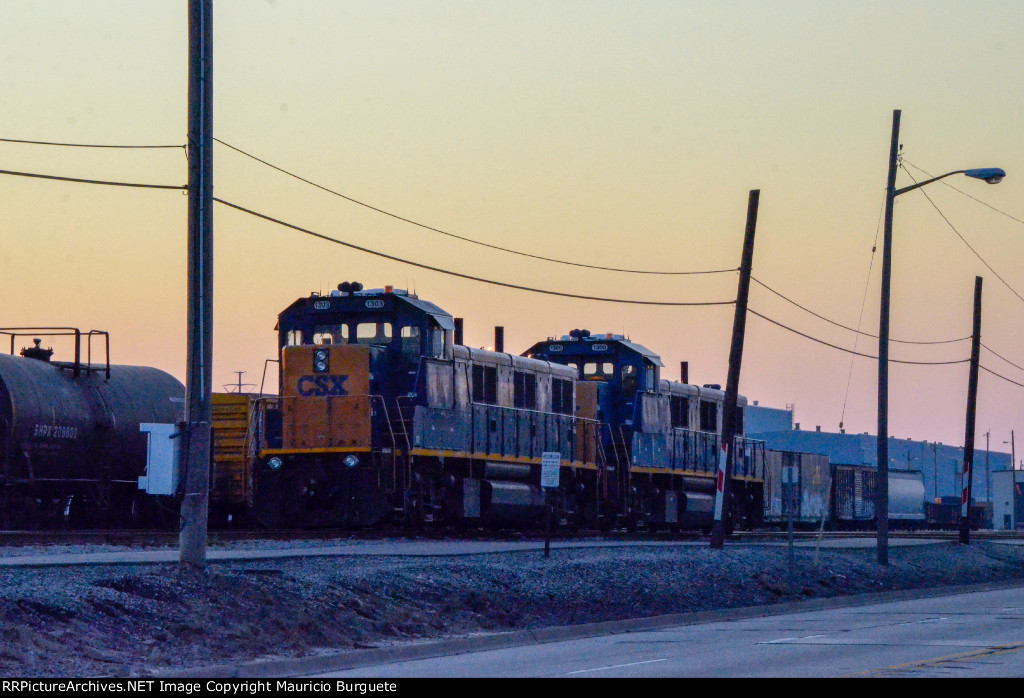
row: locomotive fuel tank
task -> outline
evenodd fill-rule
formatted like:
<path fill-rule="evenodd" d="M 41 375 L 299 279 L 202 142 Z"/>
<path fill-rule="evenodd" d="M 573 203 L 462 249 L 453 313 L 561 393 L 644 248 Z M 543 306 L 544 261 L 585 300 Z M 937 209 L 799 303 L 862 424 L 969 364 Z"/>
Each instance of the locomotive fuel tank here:
<path fill-rule="evenodd" d="M 90 483 L 102 485 L 93 498 L 109 495 L 111 487 L 124 485 L 127 491 L 134 490 L 139 476 L 145 473 L 147 436 L 138 429 L 141 422 L 173 423 L 182 419 L 184 387 L 177 379 L 159 369 L 136 366 L 110 366 L 110 372 L 86 368 L 76 376 L 71 364 L 51 363 L 47 358 L 27 358 L 0 354 L 0 477 L 7 488 L 31 494 L 36 500 L 71 496 Z"/>

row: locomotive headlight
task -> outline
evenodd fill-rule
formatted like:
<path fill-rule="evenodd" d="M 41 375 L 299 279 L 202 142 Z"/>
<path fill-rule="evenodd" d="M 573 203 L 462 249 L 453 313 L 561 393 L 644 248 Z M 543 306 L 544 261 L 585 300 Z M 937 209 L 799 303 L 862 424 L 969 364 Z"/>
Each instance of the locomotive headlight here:
<path fill-rule="evenodd" d="M 323 373 L 328 371 L 329 361 L 329 351 L 325 348 L 321 348 L 314 351 L 313 357 L 314 359 L 314 372 Z"/>
<path fill-rule="evenodd" d="M 275 471 L 280 469 L 282 467 L 283 463 L 282 459 L 276 456 L 274 456 L 268 460 L 267 464 L 270 469 Z"/>
<path fill-rule="evenodd" d="M 349 468 L 353 468 L 357 466 L 359 462 L 359 458 L 355 455 L 351 454 L 345 457 L 343 461 L 344 465 Z"/>

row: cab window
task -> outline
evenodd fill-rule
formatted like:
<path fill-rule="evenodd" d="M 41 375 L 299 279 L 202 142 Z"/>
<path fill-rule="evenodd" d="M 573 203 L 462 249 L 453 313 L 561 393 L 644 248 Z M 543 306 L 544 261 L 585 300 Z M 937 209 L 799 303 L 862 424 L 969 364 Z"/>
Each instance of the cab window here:
<path fill-rule="evenodd" d="M 332 344 L 342 344 L 347 342 L 349 334 L 347 325 L 340 324 L 338 325 L 317 325 L 314 330 L 313 339 L 313 343 L 317 345 Z"/>
<path fill-rule="evenodd" d="M 400 328 L 401 346 L 402 353 L 407 356 L 414 357 L 419 355 L 421 350 L 420 343 L 420 336 L 421 338 L 420 328 L 416 326 L 404 326 Z"/>
<path fill-rule="evenodd" d="M 357 344 L 385 345 L 390 343 L 393 335 L 392 330 L 392 324 L 389 322 L 365 322 L 356 325 L 355 339 Z"/>
<path fill-rule="evenodd" d="M 583 366 L 583 373 L 584 379 L 591 380 L 610 380 L 614 374 L 614 365 L 610 362 L 586 362 Z"/>
<path fill-rule="evenodd" d="M 637 391 L 638 385 L 638 374 L 636 366 L 628 364 L 621 367 L 622 394 L 626 397 L 632 396 Z"/>

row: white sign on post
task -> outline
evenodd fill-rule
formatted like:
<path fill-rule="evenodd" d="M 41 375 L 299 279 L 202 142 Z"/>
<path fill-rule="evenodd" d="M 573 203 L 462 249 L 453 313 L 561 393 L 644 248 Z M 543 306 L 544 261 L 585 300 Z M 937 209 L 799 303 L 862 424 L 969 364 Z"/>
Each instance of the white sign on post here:
<path fill-rule="evenodd" d="M 559 487 L 559 482 L 561 455 L 560 452 L 543 452 L 542 457 L 541 480 L 541 487 L 547 489 Z"/>

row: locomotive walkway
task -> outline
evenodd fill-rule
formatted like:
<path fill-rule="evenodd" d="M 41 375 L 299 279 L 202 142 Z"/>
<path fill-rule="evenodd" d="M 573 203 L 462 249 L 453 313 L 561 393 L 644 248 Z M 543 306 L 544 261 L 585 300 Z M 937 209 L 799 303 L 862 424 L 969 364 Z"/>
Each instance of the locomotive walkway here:
<path fill-rule="evenodd" d="M 207 559 L 210 563 L 309 557 L 383 556 L 396 557 L 428 557 L 500 554 L 514 552 L 543 552 L 543 541 L 424 541 L 349 541 L 342 544 L 304 543 L 289 547 L 278 541 L 267 542 L 248 548 L 212 547 L 207 550 Z M 179 562 L 179 552 L 176 547 L 142 550 L 130 548 L 111 550 L 109 545 L 74 545 L 42 549 L 38 547 L 0 549 L 0 568 L 54 566 L 138 564 L 162 564 Z M 646 547 L 686 547 L 707 546 L 706 540 L 687 541 L 552 541 L 553 550 L 567 550 L 579 548 Z M 826 537 L 820 542 L 823 548 L 870 548 L 876 545 L 874 537 Z M 901 538 L 892 537 L 889 545 L 898 546 L 939 544 L 949 541 L 941 537 Z M 785 546 L 785 539 L 776 538 L 769 541 L 729 541 L 728 546 Z M 794 543 L 798 548 L 814 547 L 818 542 L 814 539 L 803 538 Z M 1023 544 L 1019 540 L 1001 542 Z"/>

